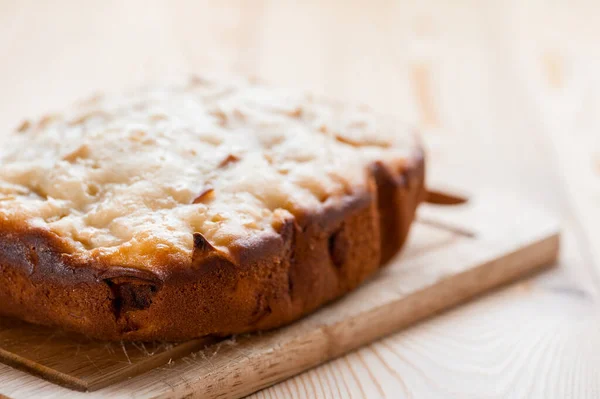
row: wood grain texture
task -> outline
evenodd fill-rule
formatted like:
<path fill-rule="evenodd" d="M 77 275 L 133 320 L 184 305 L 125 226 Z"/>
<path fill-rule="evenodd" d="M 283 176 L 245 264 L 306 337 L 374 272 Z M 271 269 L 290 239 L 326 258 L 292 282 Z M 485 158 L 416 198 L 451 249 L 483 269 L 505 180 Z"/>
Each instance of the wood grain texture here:
<path fill-rule="evenodd" d="M 215 342 L 215 339 L 202 339 L 173 344 L 160 342 L 136 343 L 110 343 L 94 340 L 75 334 L 71 334 L 40 326 L 36 326 L 15 320 L 0 318 L 0 361 L 4 363 L 26 371 L 55 383 L 80 391 L 95 390 L 170 363 L 174 360 L 203 348 Z"/>
<path fill-rule="evenodd" d="M 455 184 L 469 192 L 508 193 L 517 198 L 524 198 L 564 220 L 562 251 L 558 267 L 510 290 L 490 296 L 260 392 L 255 397 L 382 397 L 488 397 L 599 398 L 597 371 L 600 366 L 598 295 L 600 291 L 600 172 L 596 166 L 600 157 L 600 60 L 598 2 L 584 0 L 528 1 L 368 1 L 364 0 L 278 1 L 106 1 L 92 7 L 73 0 L 46 2 L 25 0 L 0 2 L 0 48 L 4 57 L 0 67 L 0 130 L 18 125 L 25 117 L 56 109 L 99 88 L 115 89 L 173 73 L 215 71 L 252 74 L 274 84 L 305 88 L 335 97 L 366 103 L 422 128 L 430 157 L 429 181 Z M 425 125 L 412 71 L 418 65 L 426 65 L 435 126 Z M 23 385 L 35 379 L 8 369 L 0 369 L 0 380 L 22 377 Z"/>
<path fill-rule="evenodd" d="M 349 352 L 359 347 L 463 302 L 481 293 L 551 265 L 556 260 L 559 247 L 559 229 L 555 219 L 518 204 L 516 208 L 501 202 L 503 212 L 493 212 L 496 205 L 484 198 L 459 206 L 441 207 L 423 206 L 419 213 L 433 219 L 444 215 L 447 222 L 475 232 L 471 237 L 417 224 L 408 253 L 394 261 L 355 292 L 288 327 L 264 334 L 243 336 L 217 343 L 199 351 L 200 343 L 194 342 L 169 347 L 159 346 L 152 355 L 134 345 L 104 344 L 62 334 L 53 335 L 46 329 L 19 323 L 0 324 L 0 358 L 7 359 L 50 380 L 67 386 L 92 390 L 99 397 L 186 397 L 190 395 L 201 398 L 241 397 Z M 24 388 L 17 379 L 17 386 L 5 380 L 0 391 L 14 398 L 29 397 L 46 383 L 40 380 Z M 61 388 L 53 386 L 45 389 L 46 397 L 78 397 L 75 393 L 66 394 Z M 158 367 L 129 381 L 123 381 L 141 368 L 147 369 L 151 366 Z M 359 352 L 356 356 L 370 374 L 365 358 Z M 523 217 L 511 218 L 519 211 L 524 213 Z M 383 389 L 377 385 L 378 394 L 384 395 Z M 186 351 L 192 354 L 177 360 Z"/>

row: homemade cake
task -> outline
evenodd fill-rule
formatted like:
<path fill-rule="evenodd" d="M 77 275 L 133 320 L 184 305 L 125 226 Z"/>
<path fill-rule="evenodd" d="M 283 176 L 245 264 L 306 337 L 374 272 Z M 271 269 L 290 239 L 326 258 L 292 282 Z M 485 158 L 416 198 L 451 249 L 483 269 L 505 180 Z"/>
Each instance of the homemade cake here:
<path fill-rule="evenodd" d="M 5 134 L 0 154 L 0 314 L 110 340 L 182 340 L 208 335 L 225 335 L 272 328 L 292 321 L 355 288 L 398 252 L 405 240 L 417 206 L 424 197 L 424 156 L 412 131 L 362 106 L 347 106 L 300 93 L 276 89 L 241 80 L 225 82 L 194 78 L 186 82 L 142 88 L 119 95 L 96 96 L 63 113 L 23 122 L 15 131 Z"/>

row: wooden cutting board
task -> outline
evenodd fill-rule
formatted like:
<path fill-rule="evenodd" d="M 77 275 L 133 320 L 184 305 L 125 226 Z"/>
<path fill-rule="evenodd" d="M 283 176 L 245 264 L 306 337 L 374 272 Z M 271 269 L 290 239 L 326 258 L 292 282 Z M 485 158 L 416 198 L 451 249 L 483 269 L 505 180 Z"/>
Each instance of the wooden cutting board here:
<path fill-rule="evenodd" d="M 559 246 L 559 228 L 557 222 L 536 209 L 495 194 L 479 197 L 466 204 L 449 207 L 423 205 L 405 252 L 355 292 L 288 327 L 262 334 L 241 336 L 218 342 L 200 340 L 174 345 L 162 343 L 108 344 L 14 321 L 0 319 L 0 361 L 59 384 L 63 387 L 0 364 L 0 393 L 11 398 L 27 398 L 39 396 L 67 398 L 118 397 L 195 397 L 202 398 L 241 397 L 273 384 L 474 297 L 486 291 L 553 264 L 557 257 Z"/>

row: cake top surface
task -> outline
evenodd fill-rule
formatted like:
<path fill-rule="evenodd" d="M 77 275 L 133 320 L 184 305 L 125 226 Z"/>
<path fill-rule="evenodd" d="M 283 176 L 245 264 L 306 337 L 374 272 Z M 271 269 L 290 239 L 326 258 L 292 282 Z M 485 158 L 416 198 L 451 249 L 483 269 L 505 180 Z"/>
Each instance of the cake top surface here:
<path fill-rule="evenodd" d="M 414 138 L 410 130 L 379 116 L 364 106 L 345 106 L 294 91 L 272 88 L 242 80 L 220 81 L 195 78 L 183 82 L 145 87 L 114 95 L 99 95 L 80 103 L 63 113 L 47 115 L 35 121 L 26 121 L 15 130 L 4 135 L 5 144 L 0 150 L 0 220 L 18 220 L 31 227 L 49 230 L 71 246 L 74 252 L 88 256 L 103 256 L 138 259 L 135 263 L 150 265 L 159 251 L 189 256 L 193 250 L 193 233 L 200 232 L 208 242 L 224 251 L 234 243 L 273 233 L 276 224 L 294 214 L 319 210 L 326 205 L 363 190 L 367 183 L 366 166 L 377 160 L 396 164 L 412 155 L 415 147 Z"/>

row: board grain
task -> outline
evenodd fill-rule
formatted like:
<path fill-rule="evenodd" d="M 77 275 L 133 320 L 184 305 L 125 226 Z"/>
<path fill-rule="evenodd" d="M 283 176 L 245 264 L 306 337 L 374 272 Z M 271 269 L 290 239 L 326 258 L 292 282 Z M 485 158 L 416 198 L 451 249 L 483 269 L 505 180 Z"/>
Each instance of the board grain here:
<path fill-rule="evenodd" d="M 30 397 L 42 391 L 46 397 L 183 397 L 189 395 L 201 398 L 240 397 L 269 386 L 463 302 L 491 289 L 551 265 L 557 258 L 559 247 L 559 227 L 554 219 L 509 197 L 503 198 L 494 192 L 494 202 L 488 197 L 478 197 L 466 204 L 450 207 L 423 205 L 406 251 L 367 283 L 351 294 L 290 326 L 262 334 L 239 336 L 207 346 L 207 342 L 197 341 L 176 345 L 106 344 L 68 336 L 25 324 L 5 321 L 0 324 L 0 356 L 4 361 L 70 387 L 93 391 L 85 394 L 69 390 L 36 378 L 0 371 L 0 393 L 13 398 Z"/>

